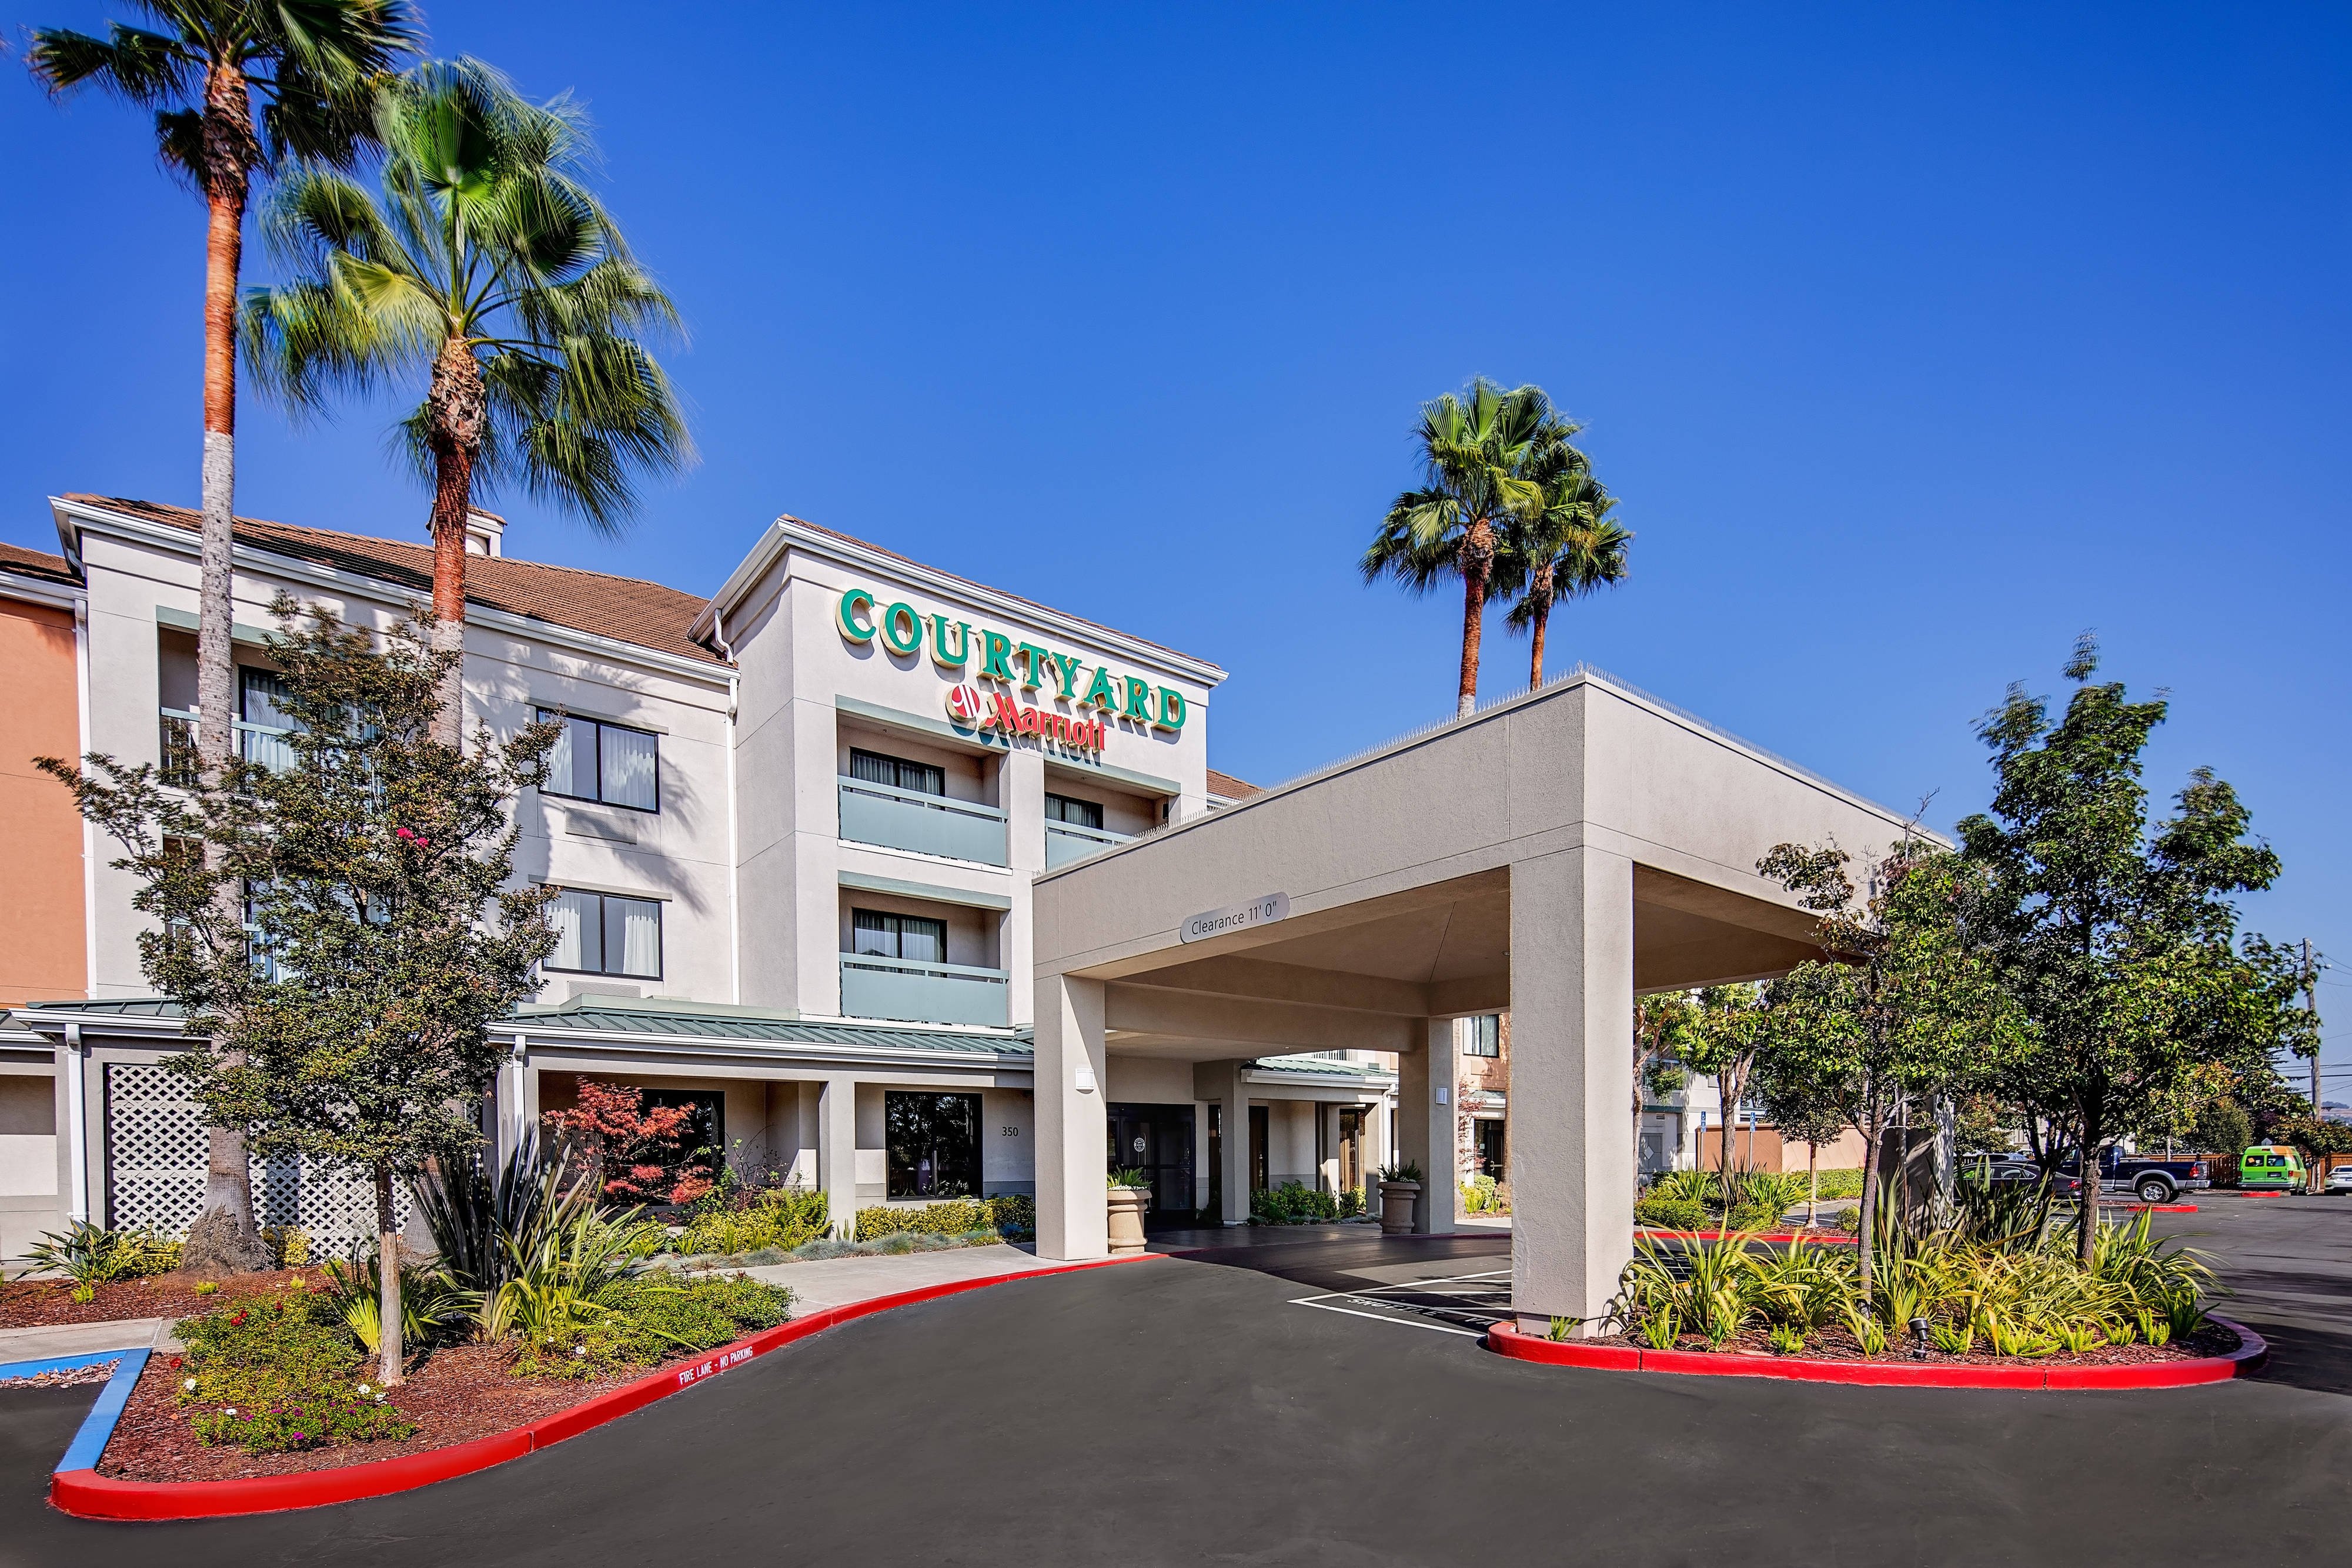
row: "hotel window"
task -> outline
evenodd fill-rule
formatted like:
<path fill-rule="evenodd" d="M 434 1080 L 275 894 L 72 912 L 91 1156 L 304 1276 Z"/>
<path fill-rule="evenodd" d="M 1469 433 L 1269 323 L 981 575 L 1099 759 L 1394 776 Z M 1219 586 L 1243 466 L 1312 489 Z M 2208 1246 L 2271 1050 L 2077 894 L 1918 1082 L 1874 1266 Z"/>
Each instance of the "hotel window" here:
<path fill-rule="evenodd" d="M 658 811 L 658 737 L 653 733 L 540 708 L 539 720 L 561 724 L 558 739 L 547 756 L 545 793 L 647 811 Z"/>
<path fill-rule="evenodd" d="M 945 964 L 946 923 L 939 919 L 853 908 L 853 954 L 931 964 Z"/>
<path fill-rule="evenodd" d="M 981 1190 L 980 1125 L 982 1101 L 980 1094 L 887 1092 L 884 1096 L 887 1163 L 887 1197 L 890 1199 L 939 1199 L 979 1197 Z"/>
<path fill-rule="evenodd" d="M 939 766 L 905 759 L 853 747 L 850 753 L 851 777 L 859 781 L 877 784 L 914 793 L 945 797 L 945 769 Z"/>
<path fill-rule="evenodd" d="M 551 970 L 654 979 L 662 976 L 662 907 L 658 900 L 567 890 L 560 891 L 547 907 L 557 934 L 557 946 L 543 966 Z"/>
<path fill-rule="evenodd" d="M 1046 819 L 1099 831 L 1104 830 L 1104 814 L 1099 803 L 1066 797 L 1049 792 L 1045 796 Z"/>
<path fill-rule="evenodd" d="M 1465 1020 L 1463 1051 L 1467 1056 L 1496 1058 L 1499 1057 L 1499 1015 L 1487 1015 Z"/>

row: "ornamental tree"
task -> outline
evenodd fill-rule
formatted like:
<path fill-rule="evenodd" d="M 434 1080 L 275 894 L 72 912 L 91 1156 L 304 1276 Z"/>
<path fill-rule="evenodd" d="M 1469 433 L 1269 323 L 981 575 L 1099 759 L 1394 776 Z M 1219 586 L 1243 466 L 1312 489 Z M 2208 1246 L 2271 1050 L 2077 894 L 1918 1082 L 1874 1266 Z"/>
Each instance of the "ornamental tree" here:
<path fill-rule="evenodd" d="M 1860 1134 L 1865 1148 L 1859 1253 L 1863 1289 L 1872 1287 L 1881 1144 L 1906 1104 L 1969 1084 L 2015 1049 L 2022 1020 L 2000 990 L 1998 971 L 1982 956 L 1971 931 L 1973 911 L 1982 897 L 1979 875 L 1949 853 L 1908 835 L 1872 867 L 1866 886 L 1857 890 L 1846 871 L 1851 857 L 1836 846 L 1778 845 L 1759 862 L 1759 872 L 1782 883 L 1817 915 L 1816 937 L 1828 960 L 1804 963 L 1769 987 L 1767 1053 L 1774 1088 L 1800 1114 L 1833 1113 Z"/>
<path fill-rule="evenodd" d="M 1698 992 L 1691 1010 L 1683 1021 L 1679 1038 L 1682 1059 L 1691 1070 L 1711 1075 L 1717 1080 L 1719 1099 L 1718 1167 L 1727 1198 L 1735 1148 L 1734 1124 L 1747 1094 L 1748 1081 L 1760 1053 L 1773 1041 L 1775 1026 L 1769 1015 L 1771 998 L 1763 986 L 1741 984 L 1707 988 Z"/>
<path fill-rule="evenodd" d="M 374 1186 L 379 1239 L 383 1382 L 398 1384 L 404 1371 L 394 1182 L 478 1142 L 478 1107 L 498 1068 L 488 1026 L 537 990 L 536 966 L 554 946 L 544 889 L 513 887 L 511 798 L 537 776 L 555 727 L 535 724 L 501 741 L 483 727 L 466 749 L 434 739 L 440 686 L 457 655 L 431 648 L 425 627 L 405 622 L 379 636 L 280 596 L 269 652 L 282 671 L 291 761 L 278 770 L 233 760 L 226 790 L 191 795 L 161 786 L 154 768 L 93 754 L 83 771 L 49 758 L 41 765 L 73 787 L 83 811 L 127 849 L 116 864 L 139 879 L 133 904 L 155 921 L 140 941 L 148 978 L 182 1003 L 197 1046 L 171 1059 L 218 1125 L 244 1128 L 251 1147 L 366 1174 Z M 222 884 L 242 891 L 243 925 L 224 930 L 216 915 Z"/>
<path fill-rule="evenodd" d="M 2200 768 L 2175 798 L 2175 815 L 2150 824 L 2141 757 L 2151 731 L 2167 714 L 2164 701 L 2130 702 L 2122 683 L 2093 684 L 2097 647 L 2086 634 L 2064 672 L 2077 685 L 2061 718 L 2017 686 L 1980 727 L 2000 779 L 1990 810 L 1958 825 L 1966 857 L 1987 881 L 1983 934 L 2004 988 L 2029 1023 L 2019 1050 L 2002 1061 L 2000 1092 L 2055 1130 L 2088 1174 L 2106 1143 L 2155 1117 L 2202 1068 L 2252 1074 L 2279 1051 L 2308 1051 L 2317 1019 L 2294 1001 L 2303 976 L 2296 956 L 2253 936 L 2240 942 L 2232 894 L 2269 887 L 2282 871 L 2278 855 L 2249 834 L 2250 814 L 2227 783 Z M 2081 1261 L 2093 1260 L 2095 1203 L 2085 1201 L 2079 1241 Z"/>
<path fill-rule="evenodd" d="M 571 1141 L 590 1162 L 604 1198 L 620 1204 L 689 1204 L 710 1191 L 714 1184 L 707 1168 L 688 1164 L 682 1140 L 691 1128 L 695 1113 L 684 1106 L 647 1106 L 643 1090 L 583 1078 L 573 1108 L 548 1112 L 542 1120 Z"/>

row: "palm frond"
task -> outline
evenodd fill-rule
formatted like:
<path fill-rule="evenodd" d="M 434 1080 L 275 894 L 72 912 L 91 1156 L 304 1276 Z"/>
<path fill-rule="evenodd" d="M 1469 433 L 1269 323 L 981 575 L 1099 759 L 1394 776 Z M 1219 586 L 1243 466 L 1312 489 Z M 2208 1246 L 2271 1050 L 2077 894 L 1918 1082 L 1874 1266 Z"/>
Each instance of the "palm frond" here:
<path fill-rule="evenodd" d="M 161 108 L 188 99 L 202 87 L 204 68 L 203 56 L 168 35 L 114 23 L 104 38 L 70 29 L 37 29 L 26 60 L 35 78 L 56 95 L 87 84 L 94 84 L 138 107 Z"/>

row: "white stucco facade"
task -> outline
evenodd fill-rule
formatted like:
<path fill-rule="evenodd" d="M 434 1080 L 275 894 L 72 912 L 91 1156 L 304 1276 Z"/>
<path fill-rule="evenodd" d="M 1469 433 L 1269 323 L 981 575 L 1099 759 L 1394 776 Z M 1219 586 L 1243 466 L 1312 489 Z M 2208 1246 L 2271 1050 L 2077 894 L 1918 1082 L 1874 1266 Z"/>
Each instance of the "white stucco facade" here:
<path fill-rule="evenodd" d="M 505 559 L 497 519 L 482 517 L 465 641 L 465 727 L 504 735 L 547 714 L 581 726 L 579 747 L 622 747 L 651 768 L 625 803 L 550 785 L 519 796 L 516 878 L 639 920 L 623 962 L 550 959 L 538 998 L 499 1029 L 509 1048 L 485 1114 L 499 1151 L 593 1079 L 693 1105 L 739 1175 L 823 1187 L 845 1228 L 856 1207 L 1033 1191 L 1034 882 L 1048 869 L 1213 810 L 1207 738 L 1219 667 L 787 517 L 771 524 L 712 599 Z M 49 1058 L 18 1063 L 51 1079 L 58 1216 L 173 1226 L 199 1184 L 187 1109 L 141 1101 L 170 1091 L 151 1071 L 182 1039 L 140 974 L 131 880 L 92 857 L 88 996 L 19 1010 L 16 1033 Z M 184 513 L 72 497 L 51 507 L 89 602 L 89 750 L 165 765 L 194 723 L 197 543 Z M 240 524 L 235 586 L 239 667 L 267 673 L 272 601 L 282 592 L 380 632 L 427 602 L 421 548 L 296 527 Z M 1241 1148 L 1262 1183 L 1333 1186 L 1375 1146 L 1391 1078 L 1374 1063 L 1328 1059 L 1244 1064 L 1258 1113 Z M 1215 1096 L 1186 1067 L 1137 1061 L 1108 1075 L 1157 1175 L 1157 1207 L 1187 1219 L 1214 1195 Z M 961 1120 L 978 1138 L 966 1171 L 914 1173 L 892 1130 L 894 1096 Z M 282 1178 L 274 1203 L 309 1218 L 323 1199 Z M 271 743 L 240 705 L 239 744 Z M 604 610 L 572 616 L 567 593 Z"/>

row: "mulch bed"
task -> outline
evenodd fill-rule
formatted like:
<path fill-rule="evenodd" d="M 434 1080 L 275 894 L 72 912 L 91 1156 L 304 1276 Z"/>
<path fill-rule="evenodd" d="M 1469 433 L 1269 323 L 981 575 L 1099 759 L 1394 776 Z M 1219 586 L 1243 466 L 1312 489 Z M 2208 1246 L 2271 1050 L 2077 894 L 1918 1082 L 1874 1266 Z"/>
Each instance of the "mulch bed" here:
<path fill-rule="evenodd" d="M 194 1411 L 176 1403 L 180 1358 L 167 1354 L 152 1357 L 97 1468 L 106 1477 L 148 1482 L 184 1482 L 285 1475 L 403 1457 L 496 1434 L 547 1417 L 645 1375 L 595 1381 L 541 1380 L 513 1376 L 509 1370 L 515 1353 L 509 1346 L 468 1344 L 432 1350 L 388 1401 L 421 1427 L 417 1434 L 399 1441 L 349 1443 L 288 1453 L 252 1455 L 236 1447 L 204 1445 L 191 1427 Z M 698 1357 L 681 1356 L 664 1365 L 680 1364 Z"/>
<path fill-rule="evenodd" d="M 2038 1357 L 2002 1356 L 1980 1348 L 1964 1355 L 1950 1354 L 1929 1345 L 1924 1358 L 1915 1359 L 1909 1343 L 1891 1344 L 1878 1358 L 1865 1357 L 1858 1342 L 1843 1328 L 1825 1328 L 1809 1335 L 1797 1358 L 1807 1360 L 1899 1362 L 1911 1364 L 1990 1367 L 2031 1365 L 2070 1366 L 2138 1364 L 2174 1362 L 2224 1355 L 2240 1349 L 2241 1339 L 2231 1330 L 2213 1325 L 2159 1347 L 2139 1343 L 2123 1346 L 2105 1346 L 2081 1354 L 2063 1352 Z M 1715 1354 L 1773 1356 L 1767 1332 L 1758 1328 L 1729 1341 Z M 1579 1343 L 1648 1347 L 1640 1337 L 1621 1333 Z M 1709 1348 L 1704 1337 L 1685 1334 L 1673 1347 L 1678 1351 L 1705 1352 Z"/>
<path fill-rule="evenodd" d="M 99 1285 L 90 1302 L 74 1302 L 70 1281 L 15 1281 L 0 1285 L 0 1328 L 55 1326 L 128 1319 L 185 1318 L 214 1311 L 239 1298 L 266 1293 L 298 1277 L 317 1280 L 320 1272 L 316 1268 L 232 1276 L 218 1281 L 215 1292 L 198 1294 L 199 1277 L 176 1271 Z"/>

